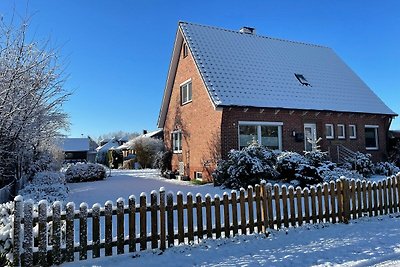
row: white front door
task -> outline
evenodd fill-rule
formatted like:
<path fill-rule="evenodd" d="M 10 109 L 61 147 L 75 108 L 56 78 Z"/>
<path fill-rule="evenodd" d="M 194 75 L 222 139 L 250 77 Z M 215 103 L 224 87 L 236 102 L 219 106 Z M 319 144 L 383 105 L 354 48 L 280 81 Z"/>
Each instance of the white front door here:
<path fill-rule="evenodd" d="M 307 123 L 305 124 L 304 125 L 304 137 L 305 147 L 305 151 L 312 151 L 314 148 L 315 150 L 316 142 L 316 124 L 311 123 Z"/>

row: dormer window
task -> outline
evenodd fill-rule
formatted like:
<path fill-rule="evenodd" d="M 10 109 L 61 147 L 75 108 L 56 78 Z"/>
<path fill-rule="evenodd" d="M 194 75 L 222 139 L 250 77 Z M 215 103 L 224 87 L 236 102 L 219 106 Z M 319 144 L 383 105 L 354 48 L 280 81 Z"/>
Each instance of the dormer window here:
<path fill-rule="evenodd" d="M 298 81 L 303 85 L 310 86 L 310 84 L 304 76 L 305 75 L 300 74 L 296 74 L 296 73 L 294 74 Z"/>

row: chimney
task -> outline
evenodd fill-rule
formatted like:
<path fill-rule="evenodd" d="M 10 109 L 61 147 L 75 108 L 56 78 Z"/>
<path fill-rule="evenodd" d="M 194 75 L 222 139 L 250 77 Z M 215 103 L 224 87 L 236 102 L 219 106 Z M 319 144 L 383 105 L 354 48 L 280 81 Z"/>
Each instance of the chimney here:
<path fill-rule="evenodd" d="M 143 130 L 143 135 L 147 134 L 147 130 Z"/>
<path fill-rule="evenodd" d="M 251 34 L 255 35 L 256 31 L 256 29 L 252 27 L 247 27 L 246 26 L 242 27 L 239 31 L 241 33 L 247 34 Z"/>

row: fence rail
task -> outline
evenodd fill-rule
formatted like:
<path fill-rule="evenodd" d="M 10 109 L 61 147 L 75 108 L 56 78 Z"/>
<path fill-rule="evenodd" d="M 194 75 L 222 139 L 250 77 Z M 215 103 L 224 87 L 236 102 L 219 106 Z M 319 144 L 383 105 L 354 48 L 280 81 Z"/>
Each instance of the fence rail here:
<path fill-rule="evenodd" d="M 221 197 L 217 195 L 213 198 L 208 194 L 204 197 L 199 194 L 195 196 L 189 193 L 185 198 L 179 191 L 174 202 L 174 194 L 165 192 L 162 187 L 159 192 L 152 191 L 149 198 L 142 192 L 138 200 L 131 195 L 126 203 L 121 197 L 115 206 L 108 200 L 102 208 L 96 203 L 90 210 L 84 202 L 76 209 L 74 203 L 68 203 L 64 210 L 59 201 L 50 206 L 44 201 L 39 202 L 37 209 L 30 201 L 25 201 L 19 196 L 15 198 L 14 233 L 14 265 L 32 266 L 38 264 L 42 266 L 61 263 L 65 261 L 84 260 L 90 257 L 94 258 L 149 249 L 165 249 L 176 244 L 197 242 L 204 238 L 230 237 L 239 234 L 263 233 L 271 229 L 275 229 L 300 226 L 305 223 L 346 223 L 350 220 L 365 216 L 376 216 L 400 211 L 400 174 L 376 183 L 343 179 L 309 188 L 297 188 L 267 184 L 263 183 L 237 192 L 226 193 Z M 38 235 L 34 236 L 34 227 L 37 227 Z"/>

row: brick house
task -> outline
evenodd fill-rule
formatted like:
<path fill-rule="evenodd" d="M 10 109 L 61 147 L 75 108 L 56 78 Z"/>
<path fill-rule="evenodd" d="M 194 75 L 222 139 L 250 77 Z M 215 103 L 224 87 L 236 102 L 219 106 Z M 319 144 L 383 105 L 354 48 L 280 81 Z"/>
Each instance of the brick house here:
<path fill-rule="evenodd" d="M 322 150 L 328 151 L 333 161 L 340 160 L 341 150 L 359 151 L 372 154 L 374 160 L 385 159 L 388 131 L 393 117 L 397 115 L 381 101 L 367 85 L 329 48 L 322 46 L 278 39 L 257 35 L 254 28 L 243 27 L 240 31 L 229 30 L 183 22 L 179 22 L 165 89 L 157 125 L 164 130 L 164 138 L 166 146 L 173 151 L 172 165 L 174 170 L 179 170 L 180 174 L 195 179 L 210 180 L 212 172 L 218 159 L 226 157 L 230 149 L 240 149 L 255 140 L 271 149 L 301 152 L 314 149 L 308 140 L 323 139 L 318 143 Z"/>

